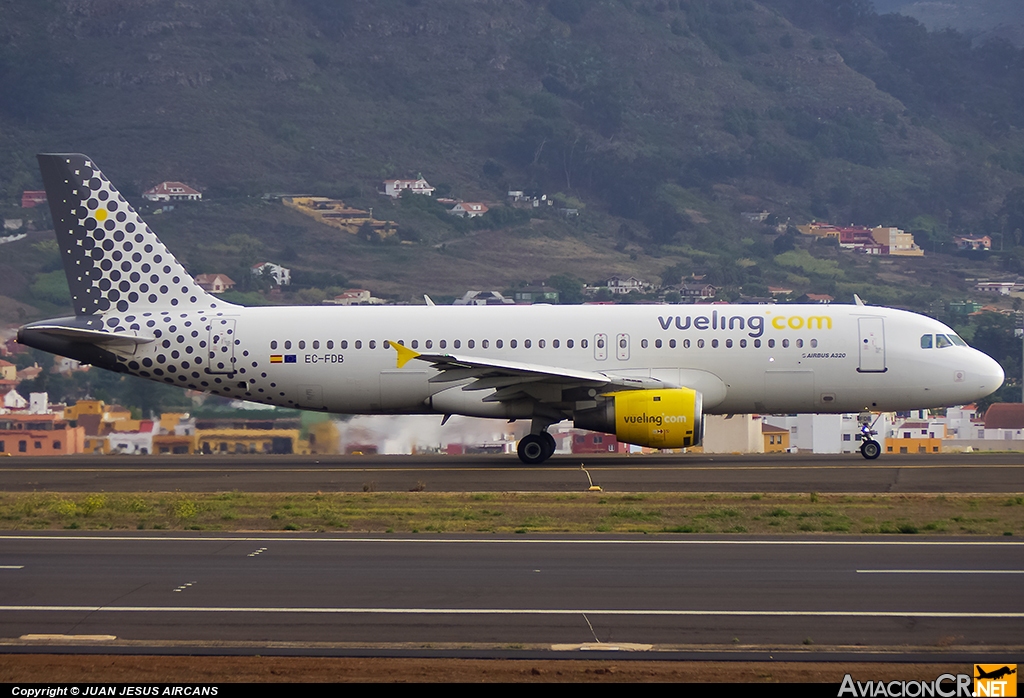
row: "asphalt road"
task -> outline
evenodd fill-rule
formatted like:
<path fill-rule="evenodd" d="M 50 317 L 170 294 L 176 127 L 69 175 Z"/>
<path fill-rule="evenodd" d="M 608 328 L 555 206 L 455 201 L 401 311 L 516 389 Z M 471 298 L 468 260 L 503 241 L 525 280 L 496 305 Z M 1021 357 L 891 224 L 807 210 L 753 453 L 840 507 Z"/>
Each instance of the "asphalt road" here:
<path fill-rule="evenodd" d="M 579 466 L 584 463 L 596 483 L 609 491 L 865 492 L 1024 492 L 1024 458 L 1019 454 L 953 454 L 886 456 L 870 462 L 855 454 L 821 456 L 800 454 L 756 455 L 691 455 L 607 456 L 556 456 L 541 466 L 523 466 L 515 456 L 267 456 L 134 457 L 130 456 L 0 459 L 0 490 L 11 492 L 38 491 L 82 492 L 101 491 L 207 491 L 294 492 L 326 491 L 405 491 L 422 486 L 429 491 L 578 491 L 589 483 Z"/>
<path fill-rule="evenodd" d="M 667 649 L 691 646 L 803 647 L 823 646 L 971 648 L 1020 652 L 1024 622 L 1024 543 L 1005 540 L 784 539 L 687 537 L 397 537 L 318 535 L 104 534 L 64 533 L 0 535 L 0 643 L 10 647 L 38 642 L 31 636 L 75 636 L 79 645 L 161 642 L 199 647 L 213 643 L 377 646 L 544 647 L 590 643 L 637 643 Z M 82 636 L 116 637 L 91 642 Z"/>

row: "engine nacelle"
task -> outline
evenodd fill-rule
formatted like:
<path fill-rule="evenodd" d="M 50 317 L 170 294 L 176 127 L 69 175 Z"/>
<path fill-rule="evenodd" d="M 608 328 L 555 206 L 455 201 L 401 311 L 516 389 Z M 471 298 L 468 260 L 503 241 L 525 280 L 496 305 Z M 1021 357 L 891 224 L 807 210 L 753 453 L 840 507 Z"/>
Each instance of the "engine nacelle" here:
<path fill-rule="evenodd" d="M 614 433 L 619 440 L 627 443 L 655 448 L 679 448 L 695 446 L 701 442 L 703 434 L 702 396 L 699 392 L 686 388 L 673 389 L 621 391 L 607 394 L 598 399 L 604 402 L 595 408 L 574 412 L 574 425 L 580 428 L 607 433 Z"/>

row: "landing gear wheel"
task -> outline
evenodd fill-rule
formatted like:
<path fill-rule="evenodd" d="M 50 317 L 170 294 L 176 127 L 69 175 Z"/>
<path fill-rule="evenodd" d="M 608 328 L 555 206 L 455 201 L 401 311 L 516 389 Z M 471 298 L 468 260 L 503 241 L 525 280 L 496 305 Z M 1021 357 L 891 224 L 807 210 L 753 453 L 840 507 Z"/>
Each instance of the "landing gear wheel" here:
<path fill-rule="evenodd" d="M 517 452 L 520 459 L 524 464 L 535 465 L 542 463 L 553 453 L 553 448 L 554 442 L 552 438 L 550 452 L 548 441 L 541 435 L 530 434 L 521 439 L 518 446 Z"/>
<path fill-rule="evenodd" d="M 553 455 L 556 449 L 556 443 L 554 438 L 547 432 L 542 432 L 540 435 L 544 441 L 545 447 L 545 454 L 546 452 L 545 460 Z"/>
<path fill-rule="evenodd" d="M 870 460 L 877 459 L 881 453 L 881 445 L 876 441 L 870 439 L 863 442 L 860 448 L 861 453 L 864 458 Z"/>

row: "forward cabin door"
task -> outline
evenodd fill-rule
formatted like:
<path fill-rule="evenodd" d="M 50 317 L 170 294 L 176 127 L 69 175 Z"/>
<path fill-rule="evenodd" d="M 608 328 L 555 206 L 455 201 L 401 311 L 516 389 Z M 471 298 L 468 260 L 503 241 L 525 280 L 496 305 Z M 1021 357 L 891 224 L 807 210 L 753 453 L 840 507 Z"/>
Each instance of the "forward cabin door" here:
<path fill-rule="evenodd" d="M 876 372 L 881 373 L 887 370 L 886 366 L 884 328 L 884 319 L 879 317 L 862 317 L 858 319 L 859 327 L 859 364 L 858 371 L 863 373 L 870 372 Z"/>

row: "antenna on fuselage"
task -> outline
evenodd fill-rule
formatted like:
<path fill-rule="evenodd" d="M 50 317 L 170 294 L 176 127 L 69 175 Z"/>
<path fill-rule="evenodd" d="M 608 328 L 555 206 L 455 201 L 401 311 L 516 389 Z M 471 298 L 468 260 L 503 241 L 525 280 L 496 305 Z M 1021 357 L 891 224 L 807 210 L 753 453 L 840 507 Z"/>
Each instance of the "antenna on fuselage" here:
<path fill-rule="evenodd" d="M 854 293 L 853 296 L 854 301 L 856 306 L 864 306 L 866 305 L 862 299 L 860 298 L 858 294 Z"/>

